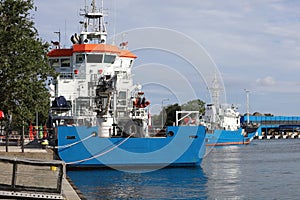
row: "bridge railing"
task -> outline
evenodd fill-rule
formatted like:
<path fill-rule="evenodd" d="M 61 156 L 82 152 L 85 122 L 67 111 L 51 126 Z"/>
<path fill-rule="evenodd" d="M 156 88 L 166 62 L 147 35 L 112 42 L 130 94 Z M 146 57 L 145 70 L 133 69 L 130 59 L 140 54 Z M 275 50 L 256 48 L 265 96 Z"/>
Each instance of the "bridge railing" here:
<path fill-rule="evenodd" d="M 249 121 L 253 123 L 258 123 L 261 125 L 295 125 L 300 124 L 300 117 L 298 116 L 249 116 Z M 248 118 L 248 116 L 242 116 L 241 121 L 241 123 L 246 122 Z"/>

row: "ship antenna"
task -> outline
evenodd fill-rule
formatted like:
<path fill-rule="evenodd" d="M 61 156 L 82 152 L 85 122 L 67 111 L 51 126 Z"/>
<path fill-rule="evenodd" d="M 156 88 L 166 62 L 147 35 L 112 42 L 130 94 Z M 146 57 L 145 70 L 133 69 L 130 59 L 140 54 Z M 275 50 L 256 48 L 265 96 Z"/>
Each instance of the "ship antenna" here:
<path fill-rule="evenodd" d="M 95 0 L 92 0 L 91 7 L 92 5 L 92 12 L 95 13 L 96 9 L 96 5 Z"/>
<path fill-rule="evenodd" d="M 211 121 L 213 123 L 212 126 L 214 128 L 216 128 L 220 123 L 220 119 L 219 115 L 220 109 L 219 100 L 221 87 L 220 89 L 219 84 L 217 77 L 217 73 L 215 71 L 214 77 L 212 81 L 212 86 L 208 89 L 211 91 L 212 101 L 213 104 L 216 110 L 213 114 L 213 118 L 211 118 L 215 120 Z"/>
<path fill-rule="evenodd" d="M 113 5 L 114 9 L 113 7 L 114 12 L 113 27 L 113 38 L 112 45 L 115 45 L 116 37 L 116 1 L 115 0 L 113 1 Z M 102 2 L 103 4 L 103 1 Z"/>
<path fill-rule="evenodd" d="M 246 94 L 246 105 L 247 119 L 247 124 L 251 123 L 249 121 L 249 120 L 250 110 L 249 112 L 250 108 L 249 109 L 250 105 L 249 100 L 249 95 L 250 91 L 246 89 L 244 89 L 244 90 Z"/>
<path fill-rule="evenodd" d="M 215 107 L 219 107 L 219 103 L 220 89 L 219 84 L 217 79 L 217 75 L 215 72 L 214 77 L 212 83 L 212 87 L 210 88 L 212 92 L 212 101 L 215 106 Z"/>
<path fill-rule="evenodd" d="M 80 43 L 78 44 L 87 43 L 106 43 L 106 39 L 107 35 L 104 19 L 103 1 L 102 0 L 102 5 L 100 9 L 97 9 L 95 0 L 92 0 L 90 6 L 91 7 L 87 6 L 87 1 L 85 0 L 85 8 L 80 11 L 84 11 L 79 15 L 84 16 L 84 21 L 80 22 L 82 25 L 82 30 L 80 34 L 80 39 L 77 35 L 72 36 L 71 41 L 72 39 L 73 44 L 75 44 Z"/>

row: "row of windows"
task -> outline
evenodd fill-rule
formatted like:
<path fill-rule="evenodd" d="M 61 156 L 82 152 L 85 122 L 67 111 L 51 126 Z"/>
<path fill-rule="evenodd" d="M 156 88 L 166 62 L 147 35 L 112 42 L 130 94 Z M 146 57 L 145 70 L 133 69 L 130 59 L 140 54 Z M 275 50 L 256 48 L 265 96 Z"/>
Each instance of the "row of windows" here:
<path fill-rule="evenodd" d="M 62 58 L 60 59 L 49 59 L 50 63 L 51 66 L 56 68 L 61 66 L 62 67 L 70 67 L 70 58 Z"/>
<path fill-rule="evenodd" d="M 76 57 L 76 64 L 80 64 L 85 62 L 85 59 L 87 63 L 106 63 L 113 64 L 116 58 L 116 56 L 114 55 L 104 54 L 77 54 Z M 70 67 L 71 65 L 71 63 L 70 58 L 63 58 L 57 59 L 59 58 L 51 59 L 53 58 L 49 59 L 50 63 L 51 66 L 56 68 L 59 67 Z"/>

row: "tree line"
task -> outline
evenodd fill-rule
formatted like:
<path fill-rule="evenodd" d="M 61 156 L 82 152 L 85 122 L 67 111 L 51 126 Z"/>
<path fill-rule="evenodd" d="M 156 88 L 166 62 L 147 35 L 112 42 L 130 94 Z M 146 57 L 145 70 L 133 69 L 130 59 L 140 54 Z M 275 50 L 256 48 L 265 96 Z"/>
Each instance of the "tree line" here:
<path fill-rule="evenodd" d="M 172 126 L 176 120 L 176 111 L 199 111 L 200 116 L 204 114 L 205 112 L 205 102 L 199 99 L 195 99 L 197 100 L 192 100 L 180 105 L 177 103 L 164 107 L 160 112 L 161 113 L 152 116 L 152 125 L 153 127 L 157 127 Z"/>
<path fill-rule="evenodd" d="M 12 126 L 17 128 L 34 121 L 38 112 L 38 118 L 44 123 L 48 115 L 49 107 L 49 93 L 45 85 L 48 76 L 56 76 L 55 71 L 48 65 L 47 54 L 49 45 L 41 40 L 35 27 L 30 11 L 34 9 L 33 0 L 1 0 L 0 9 L 0 95 L 0 108 L 6 115 L 5 120 L 12 119 Z"/>

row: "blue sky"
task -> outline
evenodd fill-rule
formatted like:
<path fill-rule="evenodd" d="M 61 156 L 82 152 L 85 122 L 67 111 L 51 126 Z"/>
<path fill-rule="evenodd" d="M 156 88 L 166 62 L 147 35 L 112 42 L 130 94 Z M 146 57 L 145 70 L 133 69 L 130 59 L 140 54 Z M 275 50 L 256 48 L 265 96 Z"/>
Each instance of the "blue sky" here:
<path fill-rule="evenodd" d="M 300 69 L 300 1 L 294 0 L 199 0 L 181 1 L 183 0 L 163 1 L 154 0 L 150 1 L 142 0 L 112 0 L 103 2 L 108 14 L 107 19 L 110 35 L 138 28 L 149 27 L 156 27 L 179 32 L 201 46 L 212 60 L 211 66 L 215 65 L 224 82 L 227 103 L 239 104 L 239 112 L 244 113 L 246 97 L 244 89 L 248 89 L 250 93 L 250 112 L 272 113 L 278 115 L 300 115 L 300 83 L 299 79 Z M 69 37 L 73 34 L 80 31 L 78 10 L 84 6 L 84 0 L 34 0 L 38 10 L 34 14 L 34 19 L 40 35 L 45 41 L 57 40 L 57 36 L 54 32 L 60 30 L 63 44 L 70 47 Z M 159 56 L 156 51 L 151 52 L 143 51 L 139 56 L 143 58 L 146 53 L 153 57 L 145 57 L 145 62 L 137 61 L 138 66 L 146 66 L 153 62 L 158 66 L 166 66 L 165 70 L 174 66 L 176 73 L 181 71 L 179 66 L 188 65 L 185 61 L 177 61 L 169 55 Z M 205 81 L 196 76 L 191 83 L 195 85 L 195 81 L 199 78 L 199 83 L 192 89 L 197 90 L 195 95 L 209 103 L 210 98 L 206 88 Z M 183 79 L 189 79 L 193 74 L 185 73 Z M 170 78 L 169 83 L 175 83 L 171 76 L 165 76 L 166 81 Z M 97 0 L 98 6 L 101 0 Z M 157 108 L 160 102 L 157 100 Z"/>

